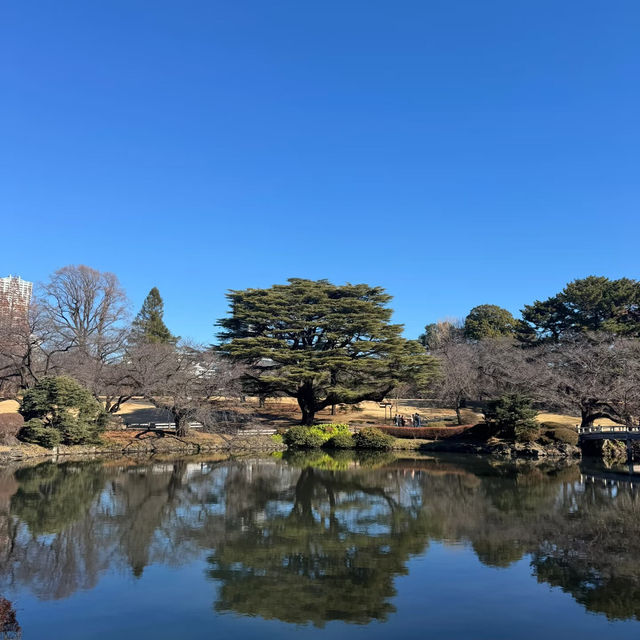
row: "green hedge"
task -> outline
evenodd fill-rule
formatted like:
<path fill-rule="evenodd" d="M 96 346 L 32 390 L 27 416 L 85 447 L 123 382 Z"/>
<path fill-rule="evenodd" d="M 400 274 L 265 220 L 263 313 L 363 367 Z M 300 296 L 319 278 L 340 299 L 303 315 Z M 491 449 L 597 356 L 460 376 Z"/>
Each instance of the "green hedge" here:
<path fill-rule="evenodd" d="M 283 440 L 286 445 L 292 448 L 302 448 L 307 449 L 320 448 L 323 444 L 325 440 L 321 436 L 316 433 L 313 433 L 309 427 L 301 426 L 293 426 L 283 435 Z"/>
<path fill-rule="evenodd" d="M 367 427 L 356 432 L 353 437 L 357 449 L 382 450 L 389 450 L 393 448 L 394 439 L 392 436 L 382 432 L 380 429 Z"/>
<path fill-rule="evenodd" d="M 475 425 L 459 425 L 461 426 L 415 427 L 380 427 L 380 431 L 398 438 L 414 438 L 434 440 L 447 438 L 460 435 Z"/>
<path fill-rule="evenodd" d="M 350 436 L 349 425 L 342 423 L 332 423 L 328 424 L 322 424 L 309 427 L 300 425 L 292 427 L 283 434 L 283 439 L 284 443 L 293 448 L 304 448 L 308 449 L 319 448 L 336 436 Z M 338 448 L 347 448 L 345 447 L 335 447 Z"/>
<path fill-rule="evenodd" d="M 324 446 L 327 448 L 336 449 L 353 449 L 355 446 L 355 442 L 353 437 L 351 433 L 347 432 L 340 432 L 333 436 L 325 442 Z"/>

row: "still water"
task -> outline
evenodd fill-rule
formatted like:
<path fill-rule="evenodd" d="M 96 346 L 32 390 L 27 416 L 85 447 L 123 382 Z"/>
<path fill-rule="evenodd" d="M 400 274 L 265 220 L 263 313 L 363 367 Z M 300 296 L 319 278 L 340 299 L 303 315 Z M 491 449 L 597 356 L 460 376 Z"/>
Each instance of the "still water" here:
<path fill-rule="evenodd" d="M 583 467 L 502 463 L 472 457 L 399 459 L 389 454 L 363 456 L 318 454 L 234 459 L 192 458 L 140 461 L 128 459 L 37 464 L 0 470 L 0 594 L 13 604 L 24 639 L 44 639 L 307 638 L 426 638 L 471 639 L 556 638 L 640 638 L 640 495 L 632 477 Z"/>

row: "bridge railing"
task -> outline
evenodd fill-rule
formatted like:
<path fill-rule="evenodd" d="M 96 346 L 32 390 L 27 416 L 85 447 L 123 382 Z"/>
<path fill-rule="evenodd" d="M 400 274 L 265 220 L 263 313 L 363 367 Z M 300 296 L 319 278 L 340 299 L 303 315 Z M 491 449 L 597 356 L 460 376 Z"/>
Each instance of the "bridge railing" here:
<path fill-rule="evenodd" d="M 617 425 L 593 425 L 595 426 L 585 427 L 577 426 L 578 434 L 601 433 L 619 433 L 640 432 L 640 426 L 634 426 L 630 427 Z"/>
<path fill-rule="evenodd" d="M 153 430 L 175 430 L 176 426 L 175 423 L 160 423 L 150 422 L 148 423 L 125 423 L 126 429 L 134 429 L 138 430 L 142 429 Z M 202 428 L 202 423 L 191 422 L 193 423 L 189 423 L 189 427 L 193 429 L 197 429 Z"/>

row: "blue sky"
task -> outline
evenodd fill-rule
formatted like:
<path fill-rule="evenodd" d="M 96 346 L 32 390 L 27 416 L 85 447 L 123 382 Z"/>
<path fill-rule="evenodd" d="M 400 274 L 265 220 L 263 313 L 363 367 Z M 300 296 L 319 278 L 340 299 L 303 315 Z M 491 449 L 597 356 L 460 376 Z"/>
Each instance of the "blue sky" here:
<path fill-rule="evenodd" d="M 591 274 L 638 278 L 640 178 L 640 4 L 636 1 L 461 0 L 384 2 L 375 0 L 77 1 L 52 2 L 24 0 L 0 7 L 0 214 L 4 232 L 0 272 L 40 282 L 61 265 L 82 263 L 118 274 L 136 311 L 151 286 L 158 286 L 164 298 L 167 324 L 175 334 L 212 341 L 214 321 L 226 312 L 225 290 L 268 286 L 294 276 L 383 285 L 394 297 L 395 320 L 405 324 L 407 337 L 417 337 L 425 323 L 445 317 L 462 317 L 476 304 L 496 303 L 516 312 L 526 303 L 555 294 L 568 281 Z"/>

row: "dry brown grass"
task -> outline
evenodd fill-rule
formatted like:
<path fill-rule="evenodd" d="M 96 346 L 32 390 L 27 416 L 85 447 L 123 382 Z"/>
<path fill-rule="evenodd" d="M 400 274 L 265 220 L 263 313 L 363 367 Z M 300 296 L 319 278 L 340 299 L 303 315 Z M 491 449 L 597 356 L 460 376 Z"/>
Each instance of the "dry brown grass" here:
<path fill-rule="evenodd" d="M 367 401 L 353 407 L 346 407 L 346 411 L 336 410 L 336 414 L 332 416 L 329 408 L 321 411 L 316 414 L 317 419 L 324 421 L 359 423 L 384 423 L 385 410 L 376 402 Z M 440 408 L 423 408 L 416 406 L 409 401 L 400 399 L 397 403 L 397 411 L 406 416 L 418 411 L 423 418 L 440 418 L 451 417 L 456 414 L 452 409 Z M 268 399 L 265 407 L 262 411 L 275 414 L 282 418 L 297 419 L 299 414 L 297 403 L 293 398 Z M 117 415 L 130 416 L 137 414 L 143 417 L 149 412 L 157 411 L 152 404 L 141 399 L 134 399 L 123 404 Z M 581 422 L 579 417 L 545 412 L 537 415 L 538 422 L 552 422 L 573 427 Z M 258 398 L 247 398 L 246 403 L 230 403 L 230 407 L 241 413 L 249 413 L 258 409 Z M 17 413 L 20 404 L 14 400 L 0 401 L 0 413 Z M 613 421 L 606 419 L 596 420 L 596 425 L 614 425 Z M 483 418 L 482 414 L 476 413 L 474 418 L 480 422 Z M 393 400 L 392 414 L 396 413 L 396 401 Z M 469 421 L 465 415 L 465 421 Z"/>
<path fill-rule="evenodd" d="M 385 409 L 378 402 L 366 401 L 353 406 L 337 407 L 333 416 L 329 407 L 316 413 L 316 419 L 320 421 L 347 422 L 352 424 L 365 423 L 383 424 L 385 417 Z M 273 414 L 281 418 L 299 419 L 300 413 L 296 400 L 292 398 L 283 398 L 269 399 L 263 409 L 258 409 L 258 402 L 256 398 L 247 398 L 247 402 L 238 404 L 233 408 L 240 412 L 258 411 Z M 455 411 L 447 408 L 428 408 L 420 407 L 408 400 L 398 399 L 397 405 L 395 400 L 388 400 L 393 403 L 392 414 L 398 413 L 409 416 L 417 411 L 423 418 L 448 418 L 455 417 Z M 483 415 L 467 411 L 465 418 L 481 420 Z M 386 409 L 387 417 L 390 411 Z"/>
<path fill-rule="evenodd" d="M 539 413 L 537 416 L 537 421 L 542 423 L 549 422 L 566 425 L 570 427 L 574 427 L 580 424 L 581 420 L 579 417 L 552 413 Z M 616 423 L 608 419 L 600 419 L 595 421 L 595 424 L 601 426 L 606 426 L 615 425 Z"/>
<path fill-rule="evenodd" d="M 14 400 L 5 400 L 0 402 L 0 413 L 16 413 L 19 407 L 19 403 Z"/>
<path fill-rule="evenodd" d="M 143 409 L 148 409 L 152 410 L 155 409 L 154 405 L 144 400 L 133 399 L 122 404 L 119 411 L 118 410 L 117 415 L 127 415 Z"/>

